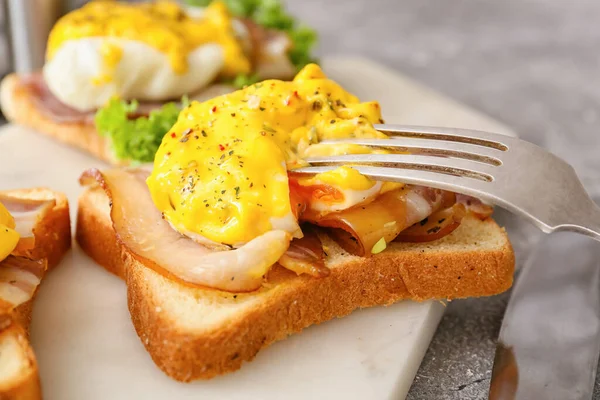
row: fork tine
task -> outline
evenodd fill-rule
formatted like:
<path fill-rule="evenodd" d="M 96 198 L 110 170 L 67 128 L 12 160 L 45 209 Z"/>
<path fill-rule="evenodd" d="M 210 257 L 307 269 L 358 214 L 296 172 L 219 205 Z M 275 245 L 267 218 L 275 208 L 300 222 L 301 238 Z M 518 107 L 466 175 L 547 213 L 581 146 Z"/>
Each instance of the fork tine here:
<path fill-rule="evenodd" d="M 418 137 L 428 139 L 434 139 L 474 144 L 480 146 L 494 148 L 503 151 L 508 150 L 510 142 L 514 139 L 504 135 L 475 130 L 467 129 L 439 127 L 402 125 L 390 124 L 375 124 L 374 128 L 389 135 L 411 137 Z"/>
<path fill-rule="evenodd" d="M 357 155 L 347 155 L 331 156 L 307 158 L 306 161 L 312 165 L 319 166 L 340 166 L 344 165 L 353 166 L 369 166 L 393 168 L 424 170 L 433 171 L 444 174 L 451 175 L 463 176 L 486 181 L 492 181 L 494 174 L 498 172 L 497 167 L 476 161 L 427 155 L 395 154 L 359 154 Z"/>
<path fill-rule="evenodd" d="M 329 171 L 345 164 L 357 170 L 362 174 L 376 180 L 422 185 L 470 195 L 500 206 L 529 219 L 544 231 L 570 230 L 584 234 L 600 241 L 600 209 L 588 195 L 574 169 L 563 160 L 536 145 L 519 139 L 497 134 L 464 129 L 409 126 L 397 125 L 375 125 L 375 128 L 397 138 L 375 139 L 373 143 L 366 139 L 343 140 L 335 143 L 352 143 L 400 150 L 404 147 L 406 152 L 415 154 L 391 154 L 334 156 L 320 159 L 308 159 L 314 163 L 328 166 L 314 166 L 292 170 L 290 174 L 313 175 Z M 423 140 L 432 142 L 428 147 Z M 445 155 L 451 158 L 442 158 L 438 155 Z M 451 142 L 460 142 L 455 147 Z"/>
<path fill-rule="evenodd" d="M 351 166 L 362 174 L 375 180 L 394 182 L 426 186 L 470 195 L 491 203 L 503 205 L 507 203 L 489 192 L 492 183 L 466 177 L 442 174 L 437 172 L 413 169 L 402 169 L 381 167 L 359 166 Z M 309 176 L 333 170 L 337 166 L 323 166 L 319 167 L 308 167 L 291 170 L 291 174 L 296 174 Z"/>
<path fill-rule="evenodd" d="M 448 141 L 408 137 L 408 138 L 393 137 L 389 139 L 357 139 L 327 140 L 321 141 L 320 144 L 353 144 L 376 148 L 388 149 L 397 152 L 402 152 L 422 154 L 429 154 L 454 157 L 480 161 L 493 165 L 500 165 L 503 152 L 495 148 L 483 147 L 478 145 L 467 143 L 459 143 Z"/>

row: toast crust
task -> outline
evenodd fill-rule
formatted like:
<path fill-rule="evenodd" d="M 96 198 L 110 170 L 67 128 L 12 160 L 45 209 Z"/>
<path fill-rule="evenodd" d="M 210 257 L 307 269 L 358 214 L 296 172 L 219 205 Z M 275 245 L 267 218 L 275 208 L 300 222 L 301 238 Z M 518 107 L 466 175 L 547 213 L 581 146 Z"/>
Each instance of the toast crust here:
<path fill-rule="evenodd" d="M 27 330 L 19 324 L 11 321 L 9 326 L 0 330 L 0 343 L 6 339 L 14 339 L 23 358 L 23 367 L 19 377 L 8 382 L 4 382 L 0 379 L 0 400 L 37 400 L 42 398 L 40 382 L 38 374 L 37 363 L 32 349 L 29 343 Z"/>
<path fill-rule="evenodd" d="M 193 288 L 171 281 L 137 261 L 118 244 L 110 221 L 108 199 L 99 188 L 86 189 L 79 200 L 76 238 L 82 249 L 103 267 L 125 280 L 128 288 L 128 305 L 135 329 L 157 366 L 174 379 L 185 382 L 200 379 L 207 379 L 239 369 L 244 361 L 251 361 L 261 348 L 309 326 L 346 315 L 358 308 L 390 304 L 403 299 L 417 300 L 444 299 L 493 295 L 507 290 L 512 284 L 514 268 L 514 254 L 505 232 L 491 219 L 484 221 L 473 220 L 469 223 L 492 232 L 498 242 L 493 248 L 481 249 L 475 245 L 463 251 L 446 251 L 434 243 L 422 245 L 394 245 L 398 250 L 386 251 L 370 258 L 361 258 L 347 255 L 330 239 L 324 238 L 331 273 L 329 277 L 320 279 L 296 275 L 282 268 L 274 268 L 268 277 L 266 285 L 256 293 L 238 295 L 206 289 Z M 220 301 L 233 301 L 261 297 L 261 299 L 224 323 L 201 330 L 192 328 L 168 313 L 167 300 L 157 288 L 168 288 L 169 293 L 175 291 L 182 296 Z M 464 235 L 459 227 L 453 235 Z"/>
<path fill-rule="evenodd" d="M 109 141 L 98 134 L 94 124 L 79 122 L 57 122 L 46 115 L 40 109 L 30 88 L 22 83 L 22 78 L 18 75 L 13 73 L 6 76 L 0 84 L 0 104 L 5 117 L 10 121 L 33 129 L 45 135 L 90 153 L 96 157 L 114 165 L 124 164 L 116 159 L 111 150 Z"/>
<path fill-rule="evenodd" d="M 64 255 L 71 247 L 71 232 L 68 200 L 64 194 L 54 192 L 44 188 L 36 188 L 32 189 L 25 189 L 2 191 L 0 193 L 21 198 L 47 200 L 56 199 L 55 207 L 34 227 L 35 241 L 35 248 L 26 255 L 33 258 L 46 258 L 48 262 L 48 268 L 47 272 L 56 266 Z M 36 360 L 28 340 L 34 294 L 33 298 L 15 308 L 10 315 L 0 317 L 4 322 L 0 324 L 0 338 L 11 337 L 16 340 L 26 359 L 27 366 L 19 377 L 10 381 L 3 381 L 0 376 L 0 400 L 32 400 L 41 398 L 41 391 Z"/>

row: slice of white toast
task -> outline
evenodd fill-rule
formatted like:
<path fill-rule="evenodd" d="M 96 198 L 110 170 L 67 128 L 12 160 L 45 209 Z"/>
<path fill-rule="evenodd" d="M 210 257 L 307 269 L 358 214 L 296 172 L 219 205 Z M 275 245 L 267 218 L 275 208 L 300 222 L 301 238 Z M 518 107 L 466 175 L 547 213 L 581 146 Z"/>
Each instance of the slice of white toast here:
<path fill-rule="evenodd" d="M 79 200 L 76 238 L 83 250 L 103 267 L 125 280 L 128 288 L 128 305 L 136 331 L 155 362 L 165 373 L 179 381 L 206 379 L 239 369 L 243 362 L 252 360 L 259 350 L 274 342 L 311 325 L 347 315 L 357 308 L 391 304 L 400 300 L 446 299 L 493 295 L 507 290 L 512 284 L 514 265 L 514 253 L 504 230 L 491 219 L 483 221 L 467 217 L 461 226 L 449 236 L 434 242 L 420 244 L 392 243 L 384 252 L 369 258 L 356 257 L 346 253 L 329 238 L 322 237 L 327 256 L 326 263 L 331 270 L 330 276 L 320 279 L 296 275 L 282 268 L 274 267 L 262 288 L 254 292 L 237 294 L 195 287 L 171 280 L 137 261 L 118 244 L 111 222 L 109 201 L 103 190 L 97 187 L 85 189 Z"/>
<path fill-rule="evenodd" d="M 28 334 L 33 298 L 20 305 L 8 314 L 0 315 L 0 400 L 32 400 L 41 398 L 41 393 L 36 360 L 28 340 Z M 65 195 L 41 188 L 1 191 L 0 194 L 4 194 L 14 197 L 37 200 L 56 200 L 55 206 L 34 226 L 35 247 L 27 253 L 27 257 L 47 260 L 47 268 L 46 273 L 57 265 L 62 257 L 71 246 L 71 234 L 68 202 Z"/>

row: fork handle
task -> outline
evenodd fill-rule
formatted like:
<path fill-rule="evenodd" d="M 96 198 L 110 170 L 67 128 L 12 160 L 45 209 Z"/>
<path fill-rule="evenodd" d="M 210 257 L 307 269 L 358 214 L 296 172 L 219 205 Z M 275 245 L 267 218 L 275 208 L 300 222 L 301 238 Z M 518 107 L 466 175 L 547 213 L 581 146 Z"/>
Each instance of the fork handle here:
<path fill-rule="evenodd" d="M 586 212 L 578 212 L 577 218 L 575 219 L 576 223 L 561 224 L 551 231 L 572 231 L 580 233 L 590 237 L 600 242 L 600 207 L 595 204 L 590 198 L 589 200 L 590 203 L 588 207 L 582 207 Z"/>

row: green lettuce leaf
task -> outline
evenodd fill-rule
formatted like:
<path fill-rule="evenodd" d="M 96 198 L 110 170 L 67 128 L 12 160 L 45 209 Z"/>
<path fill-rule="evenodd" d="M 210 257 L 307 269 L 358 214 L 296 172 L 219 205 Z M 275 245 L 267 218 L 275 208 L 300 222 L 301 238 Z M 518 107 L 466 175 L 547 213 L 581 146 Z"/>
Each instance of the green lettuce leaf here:
<path fill-rule="evenodd" d="M 131 119 L 128 116 L 137 110 L 139 104 L 135 101 L 129 102 L 113 99 L 108 105 L 98 110 L 95 116 L 95 126 L 101 136 L 109 138 L 115 155 L 120 160 L 127 160 L 139 163 L 152 162 L 164 136 L 176 121 L 182 106 L 173 102 L 165 104 L 159 109 L 150 112 L 148 116 Z M 187 105 L 187 99 L 183 99 L 183 105 Z"/>
<path fill-rule="evenodd" d="M 265 27 L 286 32 L 290 38 L 293 44 L 292 49 L 289 54 L 290 59 L 298 71 L 307 64 L 318 61 L 311 54 L 313 48 L 317 40 L 317 35 L 315 31 L 305 26 L 299 26 L 293 16 L 287 13 L 283 5 L 282 0 L 222 0 L 234 16 L 248 18 Z M 193 6 L 199 6 L 204 7 L 210 4 L 214 0 L 185 0 L 186 3 Z"/>
<path fill-rule="evenodd" d="M 257 75 L 249 75 L 239 74 L 229 83 L 237 89 L 241 89 L 247 86 L 249 86 L 256 83 L 260 80 Z"/>

